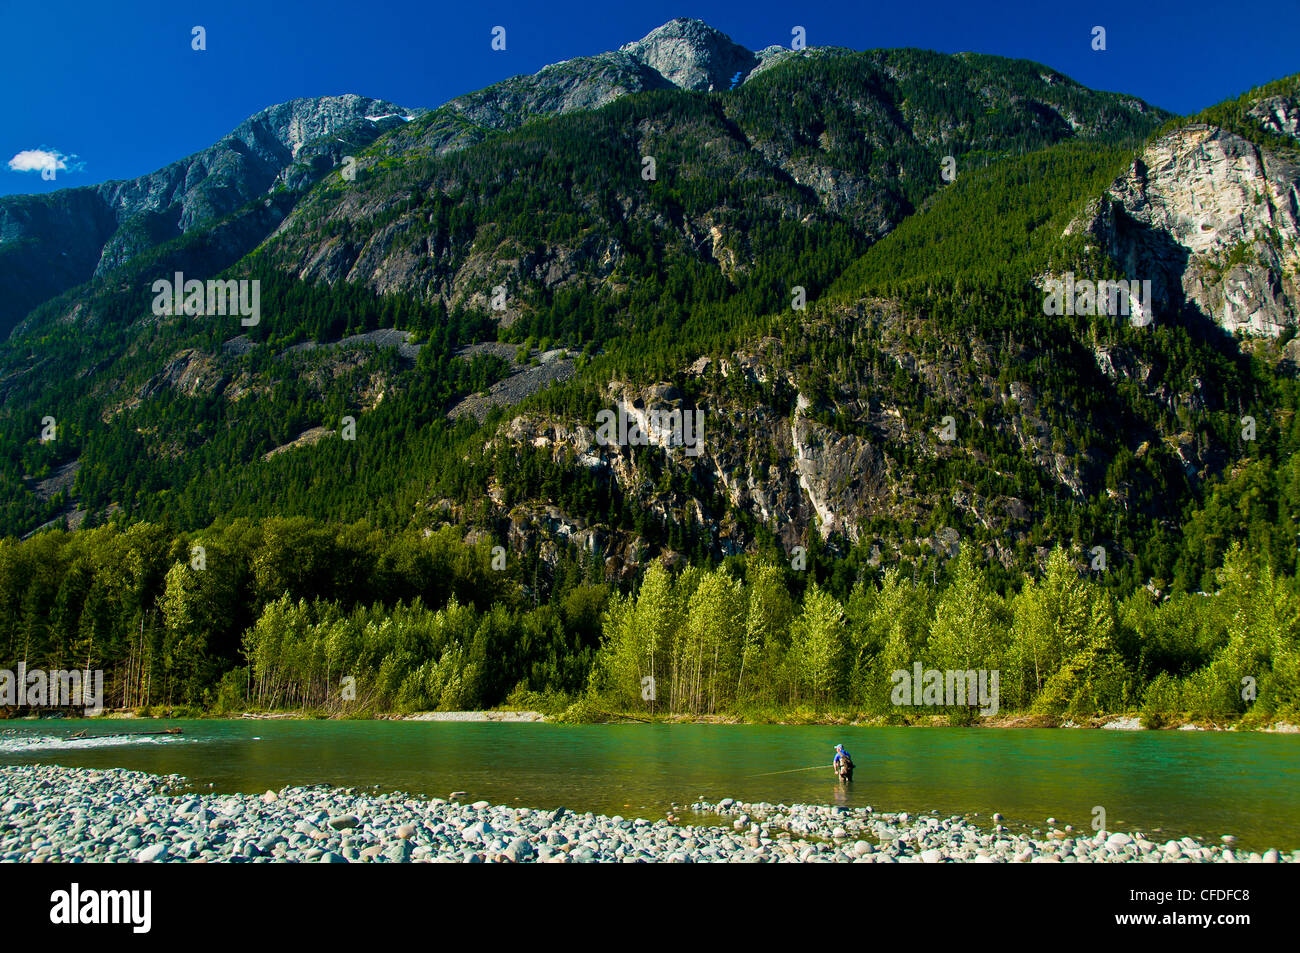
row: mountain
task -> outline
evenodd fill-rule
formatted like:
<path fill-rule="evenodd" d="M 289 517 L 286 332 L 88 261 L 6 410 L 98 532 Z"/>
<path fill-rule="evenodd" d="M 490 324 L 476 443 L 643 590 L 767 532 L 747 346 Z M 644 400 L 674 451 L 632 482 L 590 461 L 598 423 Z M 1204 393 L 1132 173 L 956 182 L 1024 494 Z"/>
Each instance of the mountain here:
<path fill-rule="evenodd" d="M 361 99 L 302 101 L 265 114 L 234 140 L 272 141 L 253 202 L 203 205 L 206 191 L 133 190 L 174 206 L 185 227 L 122 261 L 102 251 L 97 276 L 32 310 L 0 355 L 7 531 L 118 514 L 201 527 L 218 518 L 284 513 L 418 525 L 471 524 L 553 564 L 580 538 L 620 577 L 660 550 L 719 556 L 811 541 L 872 565 L 944 551 L 953 538 L 973 539 L 1007 570 L 1034 565 L 1052 540 L 1106 541 L 1135 579 L 1174 572 L 1167 533 L 1236 460 L 1230 416 L 1271 386 L 1232 343 L 1210 337 L 1168 292 L 1183 287 L 1186 257 L 1153 255 L 1206 232 L 1177 217 L 1213 194 L 1223 226 L 1271 243 L 1268 215 L 1285 226 L 1286 158 L 1272 138 L 1261 147 L 1260 175 L 1273 175 L 1268 203 L 1213 183 L 1154 157 L 1189 127 L 1129 96 L 1093 92 L 1034 62 L 909 50 L 745 50 L 699 21 L 675 20 L 617 51 L 564 62 L 420 113 Z M 1051 320 L 1042 311 L 1041 275 L 1066 272 L 1157 279 L 1157 332 Z M 151 282 L 180 270 L 188 277 L 257 278 L 263 318 L 252 327 L 151 314 Z M 593 423 L 602 407 L 640 413 L 654 407 L 708 413 L 708 445 L 687 458 L 596 444 Z M 1285 136 L 1294 108 L 1281 88 L 1206 139 Z M 338 175 L 339 151 L 319 139 L 352 117 L 379 134 L 355 150 L 356 177 Z M 58 441 L 33 442 L 31 420 L 49 412 L 61 424 Z M 1275 246 L 1282 275 L 1294 247 L 1284 227 Z M 961 423 L 962 440 L 938 439 L 946 418 Z M 339 439 L 349 415 L 365 439 Z"/>
<path fill-rule="evenodd" d="M 6 334 L 31 308 L 73 286 L 108 273 L 140 253 L 226 215 L 277 185 L 298 183 L 307 170 L 329 157 L 334 166 L 345 148 L 358 149 L 409 117 L 408 111 L 387 102 L 349 95 L 297 100 L 271 107 L 253 116 L 213 146 L 143 177 L 44 194 L 0 197 L 0 334 Z"/>
<path fill-rule="evenodd" d="M 70 190 L 2 206 L 25 238 L 2 243 L 3 281 L 35 301 L 0 347 L 0 616 L 9 657 L 105 659 L 122 703 L 335 704 L 331 679 L 355 668 L 375 704 L 398 708 L 488 706 L 531 692 L 602 691 L 625 707 L 645 657 L 679 671 L 693 653 L 728 700 L 886 702 L 888 673 L 913 661 L 1005 671 L 1016 708 L 1079 715 L 1146 705 L 1155 718 L 1243 713 L 1242 677 L 1258 677 L 1266 711 L 1294 711 L 1300 381 L 1296 331 L 1296 76 L 1187 117 L 1174 117 L 1126 95 L 1093 91 L 1036 62 L 915 50 L 746 50 L 699 21 L 676 20 L 615 51 L 567 61 L 418 112 L 362 100 L 301 100 L 196 159 L 192 190 L 178 171 L 107 190 Z M 256 289 L 257 314 L 159 307 L 153 285 L 176 275 Z M 1130 315 L 1098 309 L 1098 288 L 1121 280 L 1141 307 Z M 91 233 L 74 269 L 44 244 L 77 227 Z M 1048 289 L 1067 278 L 1082 291 L 1062 310 Z M 852 690 L 822 677 L 843 667 Z"/>
<path fill-rule="evenodd" d="M 103 276 L 135 255 L 228 214 L 277 186 L 296 189 L 338 164 L 342 158 L 425 112 L 351 94 L 298 100 L 262 110 L 211 147 L 156 172 L 135 179 L 38 195 L 0 197 L 0 336 L 38 304 L 93 277 Z M 443 152 L 481 140 L 488 132 L 513 129 L 537 117 L 597 108 L 623 96 L 652 89 L 701 89 L 733 67 L 755 68 L 761 60 L 699 21 L 678 19 L 616 52 L 554 64 L 529 77 L 517 77 L 447 103 L 431 126 L 435 131 L 417 141 L 393 139 L 396 149 L 432 147 Z"/>
<path fill-rule="evenodd" d="M 214 146 L 155 173 L 131 180 L 34 196 L 11 196 L 0 200 L 0 335 L 6 332 L 36 305 L 92 277 L 102 277 L 137 254 L 231 213 L 280 185 L 299 193 L 340 160 L 378 138 L 373 158 L 443 155 L 545 117 L 592 110 L 633 94 L 655 90 L 708 91 L 742 85 L 773 67 L 794 60 L 824 61 L 851 55 L 851 51 L 820 47 L 797 52 L 775 47 L 754 54 L 700 21 L 678 18 L 614 52 L 565 61 L 458 98 L 433 111 L 413 110 L 355 95 L 298 100 L 260 112 Z M 882 90 L 864 90 L 867 96 L 885 95 L 875 107 L 887 128 L 872 137 L 881 142 L 919 133 L 918 142 L 951 147 L 1008 117 L 997 113 L 999 100 L 1034 132 L 1057 138 L 1074 132 L 1087 136 L 1100 129 L 1135 131 L 1159 113 L 1134 99 L 1090 93 L 1055 72 L 1022 62 L 996 82 L 972 86 L 981 76 L 978 57 L 936 58 L 912 53 L 912 62 L 890 63 L 891 54 L 880 54 L 871 67 Z M 908 96 L 922 69 L 951 74 L 948 83 L 964 84 L 968 104 L 960 128 L 936 135 L 937 130 L 899 128 L 893 96 Z M 826 168 L 796 142 L 786 142 L 783 172 L 822 192 L 855 193 L 864 186 L 843 168 Z M 977 100 L 994 112 L 993 122 L 970 111 L 969 103 Z M 886 211 L 876 229 L 879 234 L 898 214 Z M 816 97 L 802 96 L 805 108 L 820 108 Z M 796 118 L 803 135 L 819 133 Z"/>
<path fill-rule="evenodd" d="M 594 257 L 608 273 L 628 254 L 627 243 L 666 243 L 675 255 L 702 256 L 724 271 L 750 269 L 762 238 L 796 221 L 825 227 L 839 221 L 868 242 L 883 235 L 943 185 L 940 166 L 946 154 L 976 168 L 994 158 L 1070 139 L 1120 142 L 1150 130 L 1167 116 L 1131 98 L 1090 92 L 1036 64 L 905 50 L 794 57 L 741 84 L 729 98 L 658 94 L 520 129 L 453 159 L 447 114 L 439 109 L 361 154 L 355 183 L 331 181 L 304 200 L 279 230 L 270 250 L 303 279 L 358 282 L 382 292 L 402 290 L 452 306 L 464 300 L 480 300 L 495 282 L 545 290 L 583 279 L 584 262 Z M 717 42 L 685 57 L 655 33 L 634 48 L 681 79 L 720 59 L 730 71 L 738 55 L 706 56 Z M 439 248 L 423 240 L 452 203 L 473 221 Z M 521 217 L 518 195 L 540 187 L 554 192 L 551 223 Z M 645 157 L 655 158 L 659 186 L 642 186 Z M 614 244 L 593 244 L 596 236 L 619 236 Z M 506 219 L 508 228 L 485 225 Z M 341 240 L 341 232 L 364 240 Z"/>
<path fill-rule="evenodd" d="M 440 155 L 480 141 L 493 133 L 513 130 L 532 120 L 600 108 L 628 95 L 658 90 L 710 91 L 735 87 L 787 58 L 817 58 L 839 56 L 852 51 L 833 48 L 814 48 L 797 52 L 772 46 L 755 54 L 734 43 L 728 36 L 698 20 L 678 18 L 652 31 L 645 37 L 613 51 L 550 64 L 535 74 L 517 76 L 449 101 L 418 125 L 386 139 L 381 148 L 387 156 L 415 150 Z"/>

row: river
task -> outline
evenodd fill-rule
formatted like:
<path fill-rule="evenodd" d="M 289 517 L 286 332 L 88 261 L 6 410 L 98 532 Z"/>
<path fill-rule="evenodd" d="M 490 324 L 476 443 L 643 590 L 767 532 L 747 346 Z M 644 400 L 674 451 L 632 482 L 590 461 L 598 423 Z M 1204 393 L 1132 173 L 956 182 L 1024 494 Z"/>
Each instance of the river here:
<path fill-rule="evenodd" d="M 1045 829 L 1047 817 L 1090 833 L 1095 807 L 1105 808 L 1105 830 L 1142 831 L 1157 841 L 1191 835 L 1214 840 L 1231 833 L 1244 849 L 1300 849 L 1300 735 L 1157 731 L 682 725 L 565 726 L 548 724 L 369 721 L 229 720 L 60 722 L 7 721 L 0 742 L 0 764 L 44 763 L 182 774 L 203 790 L 256 792 L 288 785 L 323 783 L 445 797 L 453 791 L 498 803 L 658 818 L 675 802 L 687 805 L 696 798 L 872 806 L 879 810 L 975 815 L 985 824 L 999 811 L 1012 829 Z M 835 742 L 845 743 L 858 765 L 855 780 L 846 790 L 835 782 L 829 767 Z M 111 733 L 146 731 L 181 726 L 182 736 L 110 738 Z M 86 740 L 67 737 L 85 728 Z"/>

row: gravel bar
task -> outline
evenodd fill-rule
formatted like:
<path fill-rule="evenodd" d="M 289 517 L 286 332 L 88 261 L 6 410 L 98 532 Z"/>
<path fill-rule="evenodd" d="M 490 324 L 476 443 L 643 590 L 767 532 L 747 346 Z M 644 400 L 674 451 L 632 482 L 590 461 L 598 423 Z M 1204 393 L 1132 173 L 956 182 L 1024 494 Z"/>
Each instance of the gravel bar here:
<path fill-rule="evenodd" d="M 0 766 L 0 860 L 8 862 L 552 862 L 841 862 L 845 863 L 1024 862 L 1209 862 L 1290 863 L 1300 860 L 1300 853 L 1234 851 L 1230 843 L 1209 845 L 1188 837 L 1156 844 L 1139 833 L 1078 834 L 1053 828 L 1041 837 L 1008 832 L 994 814 L 992 831 L 957 816 L 895 814 L 836 806 L 741 803 L 731 799 L 677 806 L 662 820 L 521 808 L 325 786 L 289 787 L 260 795 L 196 793 L 182 776 L 43 765 Z"/>

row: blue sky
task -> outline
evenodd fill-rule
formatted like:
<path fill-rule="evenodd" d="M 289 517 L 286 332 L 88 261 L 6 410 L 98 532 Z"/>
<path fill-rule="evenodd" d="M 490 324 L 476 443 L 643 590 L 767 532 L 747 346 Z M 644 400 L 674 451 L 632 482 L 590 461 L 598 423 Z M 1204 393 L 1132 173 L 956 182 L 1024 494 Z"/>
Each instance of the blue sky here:
<path fill-rule="evenodd" d="M 665 2 L 546 0 L 525 3 L 292 0 L 57 2 L 0 0 L 0 118 L 0 193 L 37 192 L 141 175 L 211 144 L 254 112 L 290 98 L 354 92 L 412 107 L 438 105 L 450 98 L 556 61 L 616 48 L 677 16 L 699 17 L 751 49 L 789 42 L 793 25 L 805 26 L 809 44 L 864 48 L 912 46 L 948 52 L 969 51 L 1039 60 L 1092 88 L 1127 92 L 1174 112 L 1189 113 L 1299 69 L 1300 1 L 1248 0 L 1232 4 L 1202 0 L 1002 0 L 998 2 L 915 0 L 901 3 L 772 2 L 768 0 Z M 11 157 L 43 148 L 71 157 L 50 183 L 37 172 L 10 171 Z M 491 51 L 491 29 L 498 24 L 507 28 L 507 51 Z M 1091 50 L 1091 29 L 1106 26 L 1107 51 Z M 207 51 L 191 50 L 191 28 L 206 28 Z"/>

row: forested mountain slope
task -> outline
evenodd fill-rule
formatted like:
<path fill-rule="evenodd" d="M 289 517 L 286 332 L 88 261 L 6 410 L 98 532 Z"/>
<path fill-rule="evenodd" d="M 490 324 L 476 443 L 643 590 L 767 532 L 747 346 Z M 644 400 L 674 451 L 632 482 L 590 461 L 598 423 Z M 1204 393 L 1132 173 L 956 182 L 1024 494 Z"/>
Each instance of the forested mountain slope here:
<path fill-rule="evenodd" d="M 495 704 L 515 685 L 571 693 L 609 681 L 645 648 L 646 631 L 747 632 L 714 677 L 736 678 L 725 704 L 749 698 L 742 672 L 783 685 L 784 698 L 876 704 L 878 666 L 918 656 L 947 599 L 991 633 L 980 657 L 1022 678 L 1016 705 L 1112 707 L 1141 701 L 1148 681 L 1189 677 L 1233 644 L 1268 668 L 1292 649 L 1269 654 L 1219 604 L 1185 633 L 1182 614 L 1228 578 L 1234 600 L 1264 587 L 1278 618 L 1290 618 L 1297 506 L 1294 79 L 1256 91 L 1188 123 L 1122 95 L 1089 91 L 1043 65 L 913 50 L 746 51 L 696 21 L 674 21 L 638 43 L 517 78 L 397 124 L 368 145 L 358 143 L 354 176 L 330 156 L 207 223 L 138 248 L 31 311 L 0 350 L 0 610 L 10 626 L 10 655 L 101 653 L 122 670 L 121 699 L 248 699 L 241 673 L 297 672 L 256 689 L 258 703 L 317 703 L 318 671 L 280 666 L 287 631 L 328 669 L 321 639 L 350 644 L 351 665 L 391 666 L 372 686 L 379 705 Z M 155 310 L 153 282 L 183 276 L 258 282 L 260 313 L 251 321 Z M 1151 282 L 1140 318 L 1046 304 L 1052 281 Z M 602 440 L 602 411 L 646 422 L 651 411 L 690 415 L 699 442 Z M 837 631 L 858 673 L 836 686 L 805 667 Z M 1059 637 L 1052 685 L 1027 655 L 1060 634 L 1040 614 L 1092 620 Z M 1186 689 L 1222 701 L 1237 667 Z M 166 696 L 140 682 L 143 660 L 166 668 Z M 649 603 L 616 601 L 659 574 Z"/>
<path fill-rule="evenodd" d="M 643 375 L 671 373 L 721 339 L 744 339 L 740 325 L 783 309 L 797 284 L 813 298 L 855 257 L 943 185 L 942 160 L 951 154 L 962 170 L 1065 140 L 1128 142 L 1165 118 L 1134 99 L 1090 92 L 1035 64 L 904 51 L 765 57 L 774 62 L 734 90 L 704 94 L 673 89 L 622 98 L 606 107 L 537 122 L 437 157 L 419 145 L 440 112 L 406 123 L 359 155 L 355 180 L 331 173 L 302 198 L 287 188 L 149 252 L 34 312 L 6 348 L 4 388 L 11 531 L 21 532 L 72 508 L 47 475 L 76 465 L 76 510 L 101 514 L 118 505 L 137 517 L 170 511 L 188 525 L 202 525 L 231 507 L 261 509 L 228 475 L 263 463 L 268 452 L 347 413 L 365 414 L 382 392 L 387 406 L 365 426 L 370 448 L 392 462 L 365 466 L 377 475 L 371 485 L 406 494 L 391 517 L 404 522 L 451 462 L 413 467 L 404 455 L 441 442 L 445 410 L 506 373 L 491 357 L 456 362 L 457 348 L 478 340 L 561 344 L 589 356 L 628 348 Z M 253 327 L 158 318 L 149 312 L 151 281 L 178 272 L 201 279 L 224 269 L 263 282 L 262 319 Z M 287 350 L 305 339 L 327 342 L 383 326 L 409 329 L 428 338 L 419 369 L 356 350 Z M 706 32 L 695 57 L 680 56 L 681 35 L 694 29 L 676 22 L 649 36 L 637 53 L 681 79 L 692 63 L 710 65 L 720 42 Z M 32 445 L 29 416 L 38 410 L 61 421 L 59 441 Z M 354 498 L 355 516 L 395 504 L 373 491 Z M 418 429 L 419 440 L 382 440 L 387 415 L 401 430 Z M 275 237 L 240 261 L 248 242 L 272 227 Z M 505 288 L 503 311 L 487 307 L 496 286 Z M 292 453 L 271 466 L 303 467 Z M 406 488 L 412 472 L 426 476 L 423 486 Z M 655 51 L 672 39 L 677 59 Z M 642 176 L 653 147 L 655 178 Z M 366 290 L 389 297 L 368 303 Z"/>

